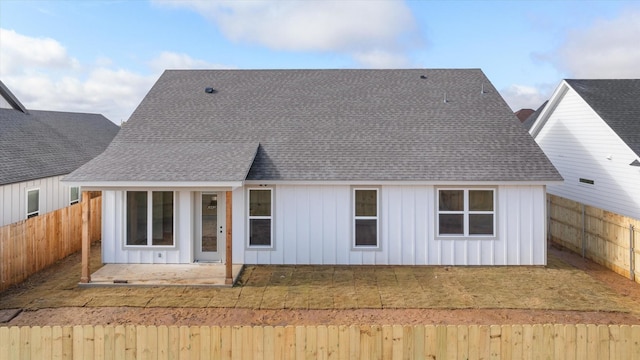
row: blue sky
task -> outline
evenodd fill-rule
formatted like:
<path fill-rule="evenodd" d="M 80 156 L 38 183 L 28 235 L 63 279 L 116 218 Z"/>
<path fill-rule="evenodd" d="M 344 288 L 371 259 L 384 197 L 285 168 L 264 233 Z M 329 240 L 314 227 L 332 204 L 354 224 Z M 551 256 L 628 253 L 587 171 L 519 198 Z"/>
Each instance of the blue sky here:
<path fill-rule="evenodd" d="M 117 124 L 125 121 L 163 71 L 168 68 L 296 69 L 301 68 L 481 68 L 513 109 L 536 108 L 547 99 L 562 78 L 640 78 L 640 2 L 632 1 L 407 1 L 363 0 L 326 1 L 317 0 L 239 1 L 142 1 L 33 1 L 1 0 L 0 5 L 0 78 L 28 108 L 102 113 Z"/>

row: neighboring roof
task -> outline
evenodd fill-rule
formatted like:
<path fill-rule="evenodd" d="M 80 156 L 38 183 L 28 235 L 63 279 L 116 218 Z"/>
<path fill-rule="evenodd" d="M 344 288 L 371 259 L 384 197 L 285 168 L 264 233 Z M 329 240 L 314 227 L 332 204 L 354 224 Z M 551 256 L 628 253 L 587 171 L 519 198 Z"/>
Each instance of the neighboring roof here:
<path fill-rule="evenodd" d="M 628 146 L 640 157 L 640 79 L 583 80 L 567 79 L 566 81 L 589 105 Z"/>
<path fill-rule="evenodd" d="M 527 131 L 529 131 L 537 119 L 540 114 L 547 104 L 549 100 L 547 100 L 534 112 L 529 115 L 522 123 L 522 124 Z"/>
<path fill-rule="evenodd" d="M 132 181 L 171 178 L 175 175 L 163 176 L 167 164 L 162 154 L 155 154 L 153 150 L 174 145 L 176 152 L 186 149 L 190 152 L 177 161 L 189 162 L 189 170 L 184 171 L 181 181 L 195 181 L 209 177 L 213 180 L 234 180 L 249 158 L 250 149 L 260 143 L 246 180 L 337 181 L 556 181 L 562 178 L 519 121 L 480 69 L 407 69 L 403 70 L 172 70 L 164 72 L 105 152 L 64 179 L 71 182 Z M 132 159 L 141 166 L 134 168 L 119 158 L 119 154 L 134 154 L 138 151 L 145 152 L 139 159 Z M 219 173 L 223 169 L 209 168 L 214 155 L 223 168 L 232 169 L 231 173 Z M 219 152 L 206 146 L 222 149 L 242 149 L 242 154 L 236 156 L 233 151 Z"/>
<path fill-rule="evenodd" d="M 68 174 L 102 152 L 117 133 L 120 128 L 100 114 L 76 113 L 32 110 L 25 112 L 15 109 L 0 109 L 0 185 L 4 185 L 19 182 L 60 175 Z"/>
<path fill-rule="evenodd" d="M 2 81 L 0 81 L 0 96 L 14 109 L 19 111 L 23 113 L 27 113 L 26 109 L 23 105 L 18 99 Z"/>
<path fill-rule="evenodd" d="M 516 116 L 520 121 L 520 122 L 524 122 L 534 111 L 533 109 L 524 108 L 519 110 L 514 113 Z"/>

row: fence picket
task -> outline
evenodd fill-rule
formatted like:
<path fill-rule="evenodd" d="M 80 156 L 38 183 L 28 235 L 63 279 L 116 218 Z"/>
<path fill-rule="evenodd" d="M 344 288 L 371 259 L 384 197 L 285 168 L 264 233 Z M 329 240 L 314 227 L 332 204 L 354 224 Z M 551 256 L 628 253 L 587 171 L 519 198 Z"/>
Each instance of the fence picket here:
<path fill-rule="evenodd" d="M 0 227 L 0 292 L 23 281 L 29 276 L 47 267 L 69 255 L 81 250 L 81 220 L 80 203 L 18 222 Z M 91 241 L 101 240 L 101 209 L 102 197 L 91 198 L 91 217 L 93 221 L 91 231 Z"/>
<path fill-rule="evenodd" d="M 640 359 L 640 325 L 564 325 L 535 325 L 436 325 L 397 325 L 323 326 L 192 326 L 178 326 L 109 325 L 9 327 L 0 327 L 0 359 L 124 359 L 128 358 L 147 359 L 345 359 L 369 358 L 374 359 L 400 358 L 405 359 L 458 359 L 475 358 L 498 359 L 516 358 L 521 359 L 541 358 L 548 359 Z"/>

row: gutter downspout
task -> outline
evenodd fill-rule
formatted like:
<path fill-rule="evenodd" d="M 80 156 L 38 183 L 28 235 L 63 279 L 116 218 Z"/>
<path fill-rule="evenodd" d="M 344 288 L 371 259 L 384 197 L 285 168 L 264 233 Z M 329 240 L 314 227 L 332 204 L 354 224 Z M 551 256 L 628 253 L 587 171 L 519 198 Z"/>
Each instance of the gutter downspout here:
<path fill-rule="evenodd" d="M 630 273 L 629 278 L 630 276 L 630 280 L 635 281 L 635 242 L 634 225 L 630 223 L 629 227 L 630 255 L 630 265 L 629 269 Z"/>

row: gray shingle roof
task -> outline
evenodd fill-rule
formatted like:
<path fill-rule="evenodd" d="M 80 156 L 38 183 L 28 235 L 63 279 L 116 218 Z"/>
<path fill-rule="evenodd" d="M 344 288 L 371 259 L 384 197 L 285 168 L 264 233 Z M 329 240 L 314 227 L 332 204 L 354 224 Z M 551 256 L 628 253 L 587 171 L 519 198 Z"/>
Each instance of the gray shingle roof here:
<path fill-rule="evenodd" d="M 640 155 L 640 79 L 578 80 L 574 79 L 565 80 L 594 110 L 639 157 Z"/>
<path fill-rule="evenodd" d="M 8 184 L 53 176 L 68 174 L 102 152 L 120 128 L 100 114 L 75 113 L 31 110 L 26 113 L 16 109 L 4 109 L 0 110 L 0 185 Z"/>
<path fill-rule="evenodd" d="M 525 129 L 530 130 L 533 125 L 542 111 L 544 109 L 548 102 L 548 100 L 547 100 L 532 113 L 527 118 L 522 124 L 525 128 Z"/>
<path fill-rule="evenodd" d="M 146 96 L 104 154 L 67 177 L 71 181 L 137 181 L 141 179 L 174 179 L 176 174 L 162 175 L 168 165 L 166 161 L 167 151 L 155 155 L 154 151 L 170 145 L 177 152 L 187 149 L 190 153 L 174 161 L 189 162 L 179 180 L 190 181 L 206 178 L 221 180 L 235 178 L 240 172 L 234 163 L 247 161 L 251 147 L 260 144 L 247 177 L 251 180 L 391 181 L 557 181 L 561 177 L 482 72 L 477 69 L 453 70 L 410 69 L 406 70 L 171 70 L 164 73 Z M 139 159 L 119 161 L 118 154 L 144 152 Z M 227 148 L 241 150 L 241 154 L 235 156 L 232 150 L 217 154 Z M 208 86 L 216 89 L 212 94 L 204 91 Z M 218 167 L 210 165 L 216 161 L 224 162 Z M 130 166 L 127 161 L 138 163 L 140 167 Z M 221 174 L 226 169 L 231 169 L 231 174 Z"/>

